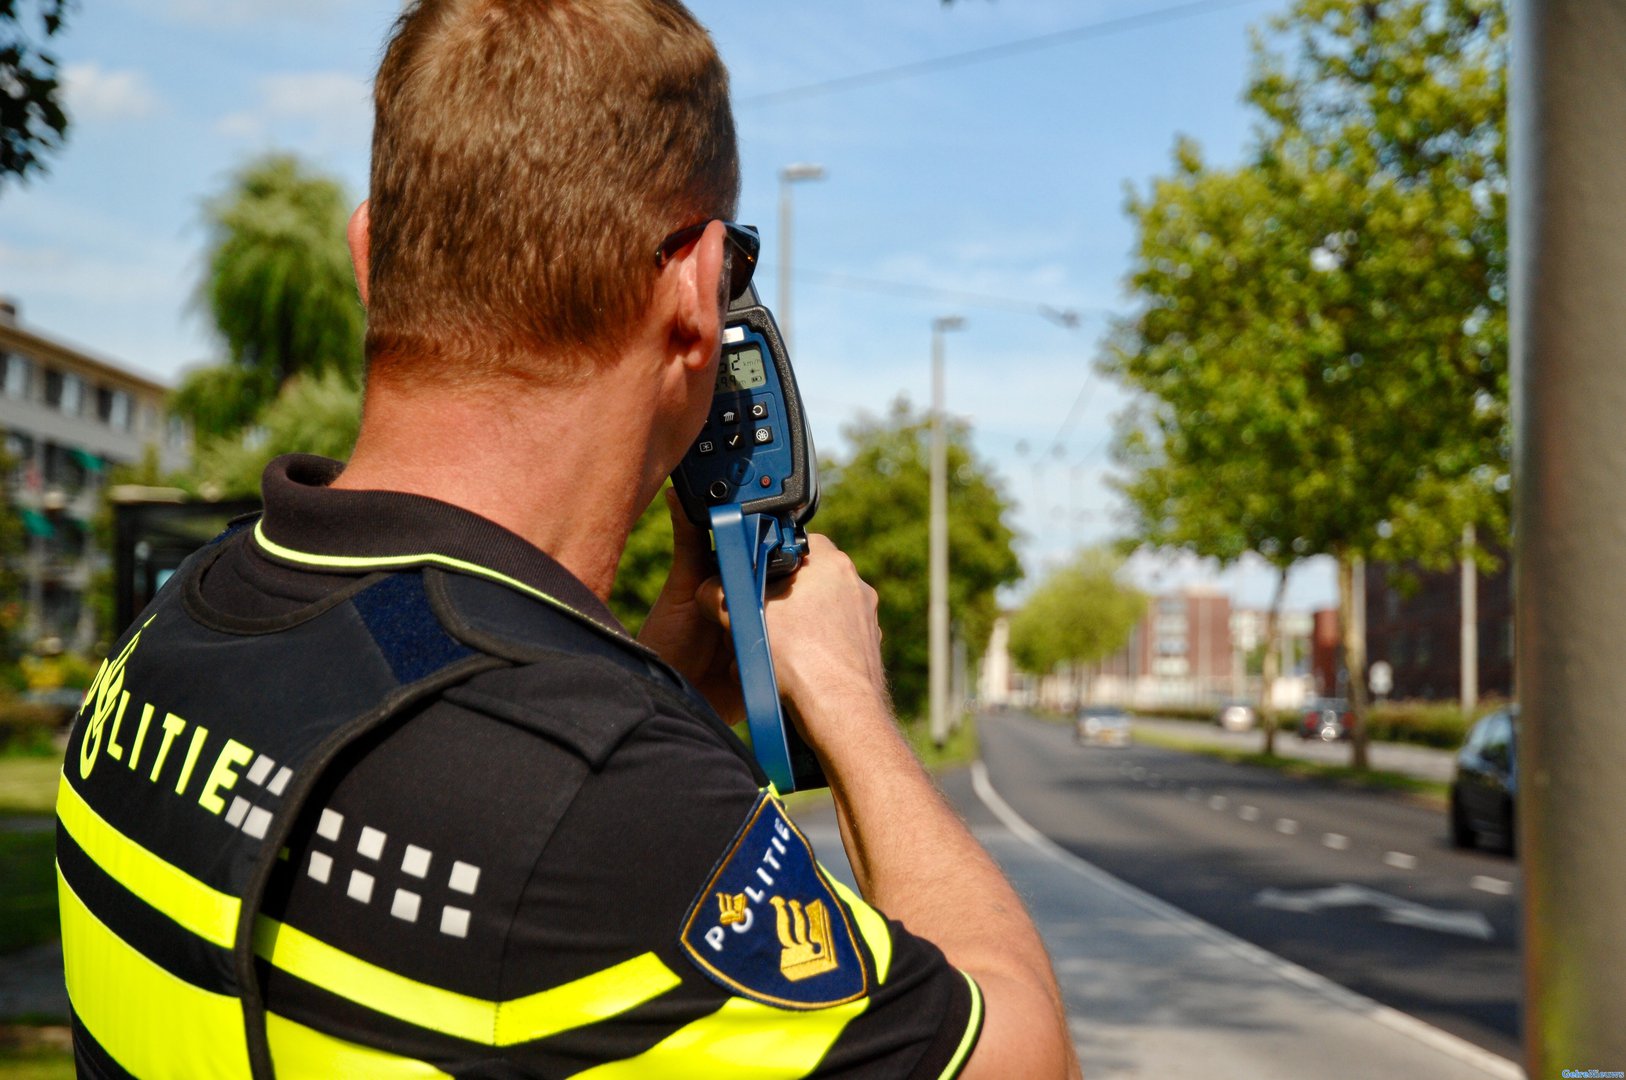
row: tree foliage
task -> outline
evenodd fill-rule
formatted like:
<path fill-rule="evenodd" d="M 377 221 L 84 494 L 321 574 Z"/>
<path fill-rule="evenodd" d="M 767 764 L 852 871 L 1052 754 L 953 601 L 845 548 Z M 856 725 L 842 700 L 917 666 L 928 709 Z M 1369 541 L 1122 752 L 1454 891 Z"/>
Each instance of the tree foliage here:
<path fill-rule="evenodd" d="M 1146 611 L 1147 598 L 1137 590 L 1118 581 L 1122 560 L 1107 548 L 1082 550 L 1071 562 L 1046 576 L 1010 621 L 1010 652 L 1017 665 L 1028 672 L 1047 673 L 1061 666 L 1075 667 L 1101 660 L 1124 646 Z"/>
<path fill-rule="evenodd" d="M 254 425 L 238 436 L 202 440 L 198 445 L 193 466 L 185 486 L 210 499 L 258 495 L 264 466 L 274 457 L 291 452 L 313 453 L 342 460 L 349 457 L 359 430 L 361 410 L 360 391 L 337 372 L 299 375 L 284 385 L 275 400 L 256 417 Z"/>
<path fill-rule="evenodd" d="M 928 667 L 929 419 L 899 400 L 885 419 L 862 419 L 845 430 L 849 453 L 821 465 L 822 497 L 814 528 L 829 535 L 853 560 L 860 573 L 879 593 L 884 659 L 898 713 L 906 718 L 919 712 L 926 697 Z M 973 657 L 983 650 L 997 613 L 996 590 L 1021 578 L 1013 534 L 1004 519 L 1009 504 L 987 465 L 975 457 L 968 425 L 950 420 L 948 431 L 949 588 L 951 620 Z"/>
<path fill-rule="evenodd" d="M 41 154 L 61 148 L 70 121 L 61 103 L 62 88 L 55 55 L 43 44 L 62 30 L 73 0 L 0 0 L 0 183 L 9 177 L 24 179 L 45 169 Z"/>
<path fill-rule="evenodd" d="M 228 369 L 203 369 L 190 375 L 177 394 L 175 405 L 203 434 L 226 435 L 246 425 L 297 375 L 334 373 L 352 386 L 359 384 L 365 317 L 354 280 L 344 234 L 351 203 L 338 181 L 309 171 L 296 157 L 273 155 L 252 161 L 234 176 L 227 190 L 204 206 L 209 238 L 199 296 L 228 354 Z"/>
<path fill-rule="evenodd" d="M 1147 539 L 1227 559 L 1252 549 L 1282 567 L 1297 556 L 1332 554 L 1344 578 L 1357 558 L 1412 559 L 1432 567 L 1453 561 L 1467 523 L 1492 545 L 1506 538 L 1509 447 L 1506 337 L 1505 15 L 1496 0 L 1300 0 L 1255 40 L 1255 63 L 1247 98 L 1260 114 L 1254 144 L 1241 167 L 1214 170 L 1188 142 L 1177 146 L 1175 172 L 1129 202 L 1141 234 L 1131 281 L 1143 311 L 1121 325 L 1105 368 L 1142 392 L 1117 448 L 1131 475 L 1124 488 Z M 1365 710 L 1361 677 L 1351 687 L 1358 715 Z M 1364 762 L 1364 738 L 1358 721 L 1355 755 Z M 1361 674 L 1365 657 L 1350 655 L 1349 670 Z"/>

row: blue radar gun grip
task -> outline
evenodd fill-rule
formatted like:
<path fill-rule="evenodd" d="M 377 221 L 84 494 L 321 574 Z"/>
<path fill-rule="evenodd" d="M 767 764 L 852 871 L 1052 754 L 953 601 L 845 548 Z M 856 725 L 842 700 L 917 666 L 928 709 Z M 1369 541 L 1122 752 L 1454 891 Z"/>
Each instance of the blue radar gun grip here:
<path fill-rule="evenodd" d="M 705 428 L 672 477 L 686 514 L 693 523 L 711 530 L 727 607 L 753 752 L 767 777 L 780 793 L 827 785 L 821 766 L 786 716 L 780 698 L 763 611 L 767 581 L 793 573 L 807 550 L 804 526 L 817 508 L 818 485 L 814 452 L 792 369 L 776 324 L 752 288 L 730 305 L 717 386 Z"/>

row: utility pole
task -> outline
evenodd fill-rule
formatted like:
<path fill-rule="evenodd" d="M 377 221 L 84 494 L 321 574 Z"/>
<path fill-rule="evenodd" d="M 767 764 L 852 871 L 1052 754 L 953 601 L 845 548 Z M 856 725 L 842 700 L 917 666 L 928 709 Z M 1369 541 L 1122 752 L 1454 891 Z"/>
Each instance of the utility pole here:
<path fill-rule="evenodd" d="M 1562 1069 L 1621 1069 L 1626 1061 L 1626 1026 L 1619 1023 L 1626 985 L 1620 945 L 1625 940 L 1626 822 L 1612 778 L 1626 774 L 1626 652 L 1626 486 L 1626 440 L 1620 438 L 1626 388 L 1626 138 L 1626 5 L 1617 0 L 1517 0 L 1512 10 L 1511 147 L 1511 353 L 1513 390 L 1518 684 L 1520 688 L 1518 837 L 1523 866 L 1524 1033 L 1528 1076 L 1557 1076 Z"/>
<path fill-rule="evenodd" d="M 950 692 L 950 636 L 948 594 L 947 440 L 944 422 L 944 334 L 964 328 L 965 320 L 957 315 L 932 320 L 932 403 L 930 435 L 929 604 L 929 700 L 931 737 L 939 748 L 945 743 L 949 731 L 947 711 Z"/>
<path fill-rule="evenodd" d="M 1462 542 L 1461 577 L 1461 599 L 1460 658 L 1461 674 L 1460 689 L 1461 709 L 1465 715 L 1471 715 L 1477 706 L 1478 696 L 1478 625 L 1477 602 L 1477 568 L 1471 556 L 1477 541 L 1474 526 L 1470 524 L 1464 527 Z"/>
<path fill-rule="evenodd" d="M 793 219 L 792 185 L 797 182 L 823 180 L 827 171 L 820 165 L 803 163 L 786 166 L 780 170 L 779 241 L 779 301 L 775 320 L 778 326 L 787 351 L 794 360 L 795 354 L 792 331 Z"/>

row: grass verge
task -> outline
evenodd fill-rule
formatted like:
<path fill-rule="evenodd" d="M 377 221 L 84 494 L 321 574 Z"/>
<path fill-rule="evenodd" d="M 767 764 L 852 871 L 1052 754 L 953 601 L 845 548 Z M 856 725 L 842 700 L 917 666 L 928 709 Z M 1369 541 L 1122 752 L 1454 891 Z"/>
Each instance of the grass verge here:
<path fill-rule="evenodd" d="M 0 756 L 0 813 L 51 815 L 54 811 L 59 776 L 62 766 L 60 754 L 47 757 L 27 755 Z"/>
<path fill-rule="evenodd" d="M 10 1080 L 72 1080 L 76 1076 L 71 1050 L 71 1035 L 65 1027 L 7 1023 L 0 1025 L 0 1075 Z"/>
<path fill-rule="evenodd" d="M 0 831 L 0 902 L 0 956 L 55 939 L 58 935 L 57 897 L 54 869 L 54 833 L 50 831 L 34 832 Z"/>
<path fill-rule="evenodd" d="M 1417 797 L 1442 809 L 1447 805 L 1449 785 L 1443 782 L 1425 780 L 1398 773 L 1380 770 L 1359 771 L 1345 766 L 1336 766 L 1277 756 L 1268 756 L 1256 751 L 1241 751 L 1136 728 L 1133 732 L 1134 741 L 1144 745 L 1213 757 L 1232 763 L 1272 769 L 1287 775 L 1373 790 L 1400 792 Z"/>

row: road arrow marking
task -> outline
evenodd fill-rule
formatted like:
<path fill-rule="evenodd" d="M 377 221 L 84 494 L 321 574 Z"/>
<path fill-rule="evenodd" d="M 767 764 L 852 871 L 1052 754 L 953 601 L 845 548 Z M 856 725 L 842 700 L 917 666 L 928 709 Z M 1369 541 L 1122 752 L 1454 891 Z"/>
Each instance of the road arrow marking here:
<path fill-rule="evenodd" d="M 1371 906 L 1379 909 L 1383 920 L 1391 923 L 1488 941 L 1494 938 L 1494 930 L 1484 915 L 1478 911 L 1434 909 L 1355 884 L 1341 884 L 1326 888 L 1293 892 L 1271 888 L 1264 889 L 1255 896 L 1255 903 L 1261 906 L 1304 914 L 1335 908 Z"/>

